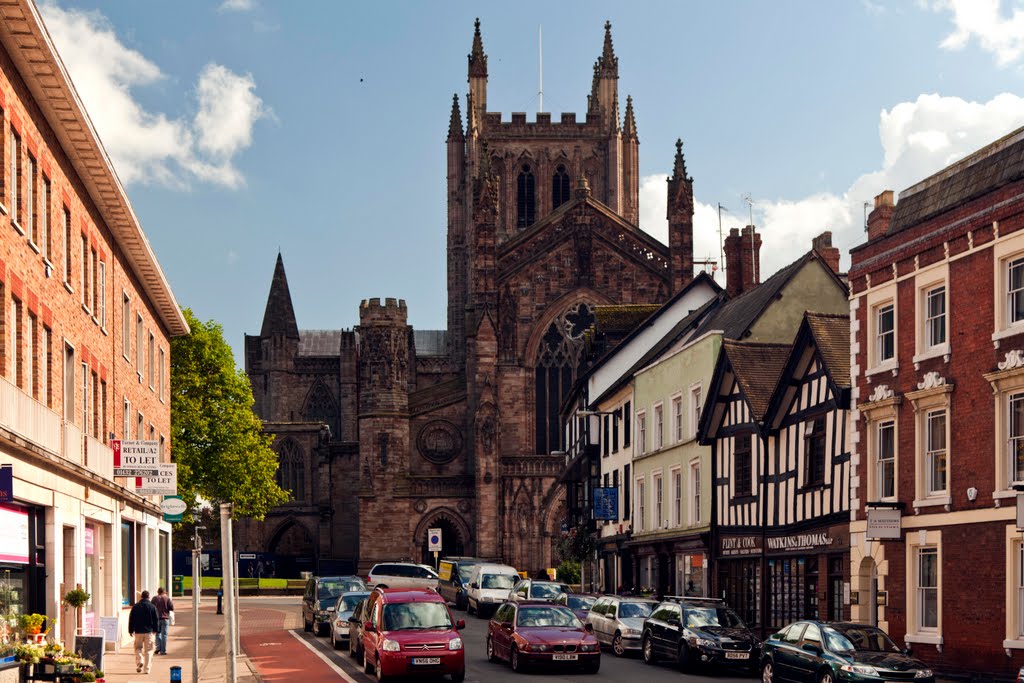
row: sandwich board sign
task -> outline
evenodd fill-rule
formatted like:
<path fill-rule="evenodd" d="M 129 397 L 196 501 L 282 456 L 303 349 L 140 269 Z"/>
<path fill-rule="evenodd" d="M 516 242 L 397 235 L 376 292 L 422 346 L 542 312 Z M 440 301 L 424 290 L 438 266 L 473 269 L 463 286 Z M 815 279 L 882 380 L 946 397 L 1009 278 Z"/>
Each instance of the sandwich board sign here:
<path fill-rule="evenodd" d="M 111 440 L 114 462 L 113 477 L 142 477 L 159 476 L 158 466 L 159 462 L 159 442 L 143 440 L 116 440 Z"/>

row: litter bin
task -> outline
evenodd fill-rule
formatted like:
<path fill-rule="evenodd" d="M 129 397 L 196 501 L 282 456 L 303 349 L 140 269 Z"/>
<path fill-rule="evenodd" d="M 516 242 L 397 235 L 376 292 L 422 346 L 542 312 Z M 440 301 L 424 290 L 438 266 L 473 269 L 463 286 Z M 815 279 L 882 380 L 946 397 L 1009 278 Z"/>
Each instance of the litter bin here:
<path fill-rule="evenodd" d="M 170 683 L 180 683 L 182 680 L 182 670 L 180 666 L 170 666 Z"/>
<path fill-rule="evenodd" d="M 174 575 L 172 578 L 172 597 L 184 597 L 184 583 L 182 575 Z"/>

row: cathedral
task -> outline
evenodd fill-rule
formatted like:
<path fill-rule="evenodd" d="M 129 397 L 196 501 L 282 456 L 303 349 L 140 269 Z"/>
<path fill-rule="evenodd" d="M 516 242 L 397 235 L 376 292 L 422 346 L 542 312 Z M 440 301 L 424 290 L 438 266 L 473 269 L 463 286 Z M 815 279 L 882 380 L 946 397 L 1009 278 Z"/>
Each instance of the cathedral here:
<path fill-rule="evenodd" d="M 678 142 L 668 192 L 669 243 L 667 247 L 639 229 L 639 139 L 631 97 L 620 116 L 618 66 L 608 22 L 584 116 L 513 113 L 509 120 L 487 109 L 488 59 L 477 20 L 468 61 L 468 88 L 464 116 L 457 94 L 453 99 L 447 139 L 447 330 L 413 330 L 403 300 L 369 298 L 360 304 L 358 326 L 350 330 L 302 330 L 297 325 L 282 259 L 278 256 L 260 334 L 245 337 L 245 367 L 253 388 L 256 410 L 280 457 L 279 481 L 292 498 L 261 521 L 242 520 L 236 533 L 239 550 L 274 554 L 280 576 L 289 570 L 364 571 L 379 560 L 427 560 L 427 529 L 442 528 L 444 554 L 498 558 L 530 573 L 557 563 L 555 549 L 565 518 L 564 489 L 559 483 L 567 448 L 558 413 L 582 365 L 585 333 L 603 311 L 651 311 L 693 280 L 692 183 Z"/>

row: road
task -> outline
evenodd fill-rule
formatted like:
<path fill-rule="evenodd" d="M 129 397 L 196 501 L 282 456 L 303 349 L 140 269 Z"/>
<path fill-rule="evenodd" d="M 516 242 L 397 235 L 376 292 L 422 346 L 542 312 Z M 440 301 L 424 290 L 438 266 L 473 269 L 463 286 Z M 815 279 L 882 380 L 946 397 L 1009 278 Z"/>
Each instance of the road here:
<path fill-rule="evenodd" d="M 299 616 L 300 598 L 296 597 L 243 598 L 240 605 L 242 628 L 242 648 L 255 663 L 266 683 L 307 683 L 344 681 L 364 683 L 376 679 L 363 673 L 346 652 L 333 650 L 328 639 L 303 632 Z M 697 674 L 682 674 L 671 664 L 646 666 L 639 657 L 618 658 L 605 650 L 599 674 L 588 676 L 575 671 L 530 673 L 525 676 L 548 681 L 625 681 L 640 677 L 645 681 L 749 683 L 753 678 L 711 673 Z M 485 651 L 486 621 L 455 611 L 456 619 L 465 618 L 467 627 L 462 633 L 466 649 L 467 682 L 475 683 L 482 682 L 522 681 L 524 677 L 511 671 L 507 664 L 492 664 L 486 661 Z"/>

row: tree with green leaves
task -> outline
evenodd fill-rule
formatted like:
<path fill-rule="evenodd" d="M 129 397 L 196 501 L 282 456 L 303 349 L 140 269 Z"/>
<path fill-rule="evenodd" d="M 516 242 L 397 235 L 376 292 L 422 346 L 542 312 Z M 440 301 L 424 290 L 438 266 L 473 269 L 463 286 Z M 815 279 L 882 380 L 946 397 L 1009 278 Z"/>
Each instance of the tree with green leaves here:
<path fill-rule="evenodd" d="M 254 400 L 248 376 L 236 368 L 231 349 L 224 339 L 222 327 L 213 321 L 201 323 L 187 307 L 183 313 L 191 329 L 191 335 L 173 338 L 171 342 L 171 399 L 172 445 L 174 460 L 178 465 L 178 492 L 186 502 L 200 498 L 215 504 L 231 502 L 236 514 L 262 520 L 269 510 L 287 500 L 289 495 L 277 485 L 275 477 L 279 459 L 271 448 L 272 437 L 263 433 L 261 423 L 252 409 Z"/>

